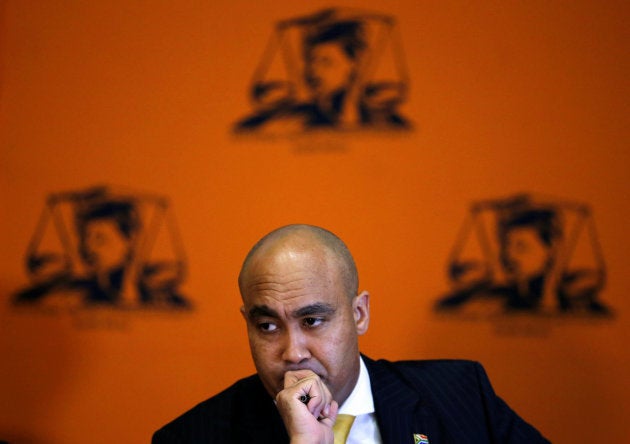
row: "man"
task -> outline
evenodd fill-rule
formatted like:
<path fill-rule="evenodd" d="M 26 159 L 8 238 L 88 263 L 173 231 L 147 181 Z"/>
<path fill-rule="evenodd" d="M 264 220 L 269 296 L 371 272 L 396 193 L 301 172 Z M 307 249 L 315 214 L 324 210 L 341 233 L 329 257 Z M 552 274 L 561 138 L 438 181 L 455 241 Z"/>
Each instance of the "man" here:
<path fill-rule="evenodd" d="M 360 19 L 338 19 L 332 10 L 320 14 L 305 27 L 302 39 L 303 70 L 301 79 L 297 82 L 306 86 L 306 97 L 298 99 L 293 95 L 296 86 L 289 87 L 282 100 L 273 100 L 252 115 L 236 123 L 236 131 L 258 130 L 265 127 L 304 130 L 322 128 L 335 128 L 350 129 L 365 126 L 402 129 L 410 126 L 407 120 L 400 115 L 397 109 L 398 101 L 391 99 L 399 86 L 389 82 L 369 83 L 365 77 L 370 51 L 366 34 L 367 23 Z M 288 86 L 282 82 L 266 82 L 255 90 L 255 96 L 261 99 L 265 95 L 279 97 L 283 96 L 282 89 Z"/>
<path fill-rule="evenodd" d="M 14 298 L 15 304 L 42 303 L 52 306 L 87 306 L 98 305 L 111 306 L 170 305 L 176 307 L 186 308 L 191 304 L 178 292 L 177 279 L 168 274 L 168 264 L 143 262 L 134 265 L 135 246 L 142 228 L 136 203 L 131 199 L 110 199 L 101 189 L 96 192 L 87 192 L 79 197 L 74 217 L 78 247 L 78 256 L 82 261 L 82 273 L 72 269 L 69 263 L 58 272 L 17 293 Z M 31 260 L 34 265 L 30 268 L 33 273 L 37 273 L 37 265 L 41 266 L 42 259 L 36 258 Z"/>
<path fill-rule="evenodd" d="M 517 309 L 538 309 L 542 303 L 546 283 L 553 269 L 553 265 L 556 254 L 554 247 L 562 232 L 558 226 L 557 215 L 554 211 L 542 209 L 538 210 L 532 209 L 525 211 L 510 213 L 499 221 L 498 229 L 499 233 L 501 262 L 509 277 L 509 283 L 506 288 L 507 298 L 506 304 L 508 308 Z"/>
<path fill-rule="evenodd" d="M 357 125 L 361 119 L 357 78 L 361 58 L 366 46 L 363 35 L 363 29 L 360 22 L 354 21 L 334 23 L 312 33 L 304 41 L 305 75 L 306 81 L 312 92 L 312 103 L 309 109 L 309 119 L 306 124 L 310 126 L 333 125 Z"/>
<path fill-rule="evenodd" d="M 312 26 L 310 32 L 306 32 L 302 45 L 304 70 L 302 79 L 308 91 L 308 97 L 301 100 L 289 97 L 261 110 L 237 123 L 236 129 L 240 131 L 257 129 L 279 123 L 289 127 L 296 126 L 300 129 L 347 126 L 355 126 L 361 123 L 360 91 L 356 83 L 360 58 L 367 46 L 363 39 L 363 29 L 360 21 L 334 21 L 323 26 Z M 273 91 L 278 84 L 269 84 L 260 91 L 266 93 Z"/>
<path fill-rule="evenodd" d="M 537 431 L 517 416 L 493 391 L 481 365 L 464 361 L 429 361 L 403 362 L 373 361 L 359 353 L 358 337 L 367 331 L 369 323 L 369 293 L 358 291 L 358 276 L 353 258 L 344 243 L 332 233 L 321 228 L 304 225 L 290 225 L 273 231 L 258 242 L 246 257 L 239 276 L 239 286 L 243 303 L 241 311 L 246 322 L 251 351 L 257 374 L 241 380 L 223 392 L 201 403 L 155 433 L 152 443 L 333 443 L 333 427 L 340 425 L 342 414 L 355 416 L 349 431 L 348 443 L 410 443 L 419 442 L 442 443 L 493 442 L 532 443 L 547 442 Z"/>
<path fill-rule="evenodd" d="M 88 194 L 84 204 L 80 205 L 74 216 L 78 245 L 78 252 L 86 271 L 84 275 L 77 276 L 70 268 L 69 264 L 64 267 L 64 273 L 56 275 L 18 293 L 15 297 L 15 303 L 35 303 L 48 298 L 54 301 L 60 292 L 59 298 L 75 301 L 71 296 L 78 293 L 81 297 L 80 304 L 104 304 L 115 305 L 120 302 L 126 272 L 131 261 L 133 239 L 140 227 L 135 206 L 129 201 L 104 200 Z"/>
<path fill-rule="evenodd" d="M 553 269 L 557 241 L 562 234 L 558 224 L 557 212 L 545 209 L 520 209 L 500 212 L 497 223 L 497 238 L 499 250 L 499 261 L 497 265 L 503 272 L 505 279 L 499 280 L 490 272 L 491 266 L 476 264 L 476 266 L 461 267 L 452 274 L 453 280 L 459 283 L 456 290 L 439 299 L 435 309 L 442 310 L 456 309 L 475 299 L 495 300 L 502 303 L 504 310 L 537 311 L 541 308 L 546 284 Z"/>

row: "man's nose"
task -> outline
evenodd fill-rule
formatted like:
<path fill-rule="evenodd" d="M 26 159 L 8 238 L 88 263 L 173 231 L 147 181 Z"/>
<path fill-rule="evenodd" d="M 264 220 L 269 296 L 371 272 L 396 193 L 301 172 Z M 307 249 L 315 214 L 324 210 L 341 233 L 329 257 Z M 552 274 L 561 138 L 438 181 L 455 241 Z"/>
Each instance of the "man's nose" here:
<path fill-rule="evenodd" d="M 284 347 L 282 355 L 282 359 L 286 362 L 293 363 L 299 363 L 311 357 L 306 336 L 301 331 L 298 330 L 294 331 L 288 331 L 286 334 Z"/>

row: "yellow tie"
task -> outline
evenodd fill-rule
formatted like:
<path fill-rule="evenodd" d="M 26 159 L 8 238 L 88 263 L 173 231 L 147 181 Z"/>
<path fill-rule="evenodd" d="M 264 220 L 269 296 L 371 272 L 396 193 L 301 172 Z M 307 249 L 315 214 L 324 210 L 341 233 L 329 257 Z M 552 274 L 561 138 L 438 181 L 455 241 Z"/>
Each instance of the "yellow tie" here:
<path fill-rule="evenodd" d="M 335 423 L 333 427 L 334 439 L 334 444 L 345 444 L 351 427 L 356 416 L 345 414 L 338 414 Z"/>

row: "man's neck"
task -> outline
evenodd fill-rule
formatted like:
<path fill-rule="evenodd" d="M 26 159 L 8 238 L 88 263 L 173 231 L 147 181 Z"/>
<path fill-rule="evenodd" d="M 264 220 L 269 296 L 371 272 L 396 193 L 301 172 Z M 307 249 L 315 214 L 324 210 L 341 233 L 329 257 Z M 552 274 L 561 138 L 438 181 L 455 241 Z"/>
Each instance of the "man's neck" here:
<path fill-rule="evenodd" d="M 359 367 L 359 373 L 353 389 L 347 398 L 340 404 L 339 413 L 351 414 L 355 416 L 368 413 L 372 413 L 375 411 L 371 389 L 369 373 L 362 358 L 360 358 Z"/>

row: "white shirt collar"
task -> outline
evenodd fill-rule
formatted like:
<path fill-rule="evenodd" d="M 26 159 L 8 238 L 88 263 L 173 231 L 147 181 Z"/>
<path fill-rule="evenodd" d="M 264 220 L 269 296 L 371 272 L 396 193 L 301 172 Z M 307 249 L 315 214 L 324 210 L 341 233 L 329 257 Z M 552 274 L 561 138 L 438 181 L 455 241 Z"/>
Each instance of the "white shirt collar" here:
<path fill-rule="evenodd" d="M 371 388 L 369 374 L 362 358 L 360 356 L 360 371 L 358 379 L 354 389 L 339 409 L 339 413 L 348 414 L 356 416 L 365 414 L 374 413 L 375 411 Z"/>

